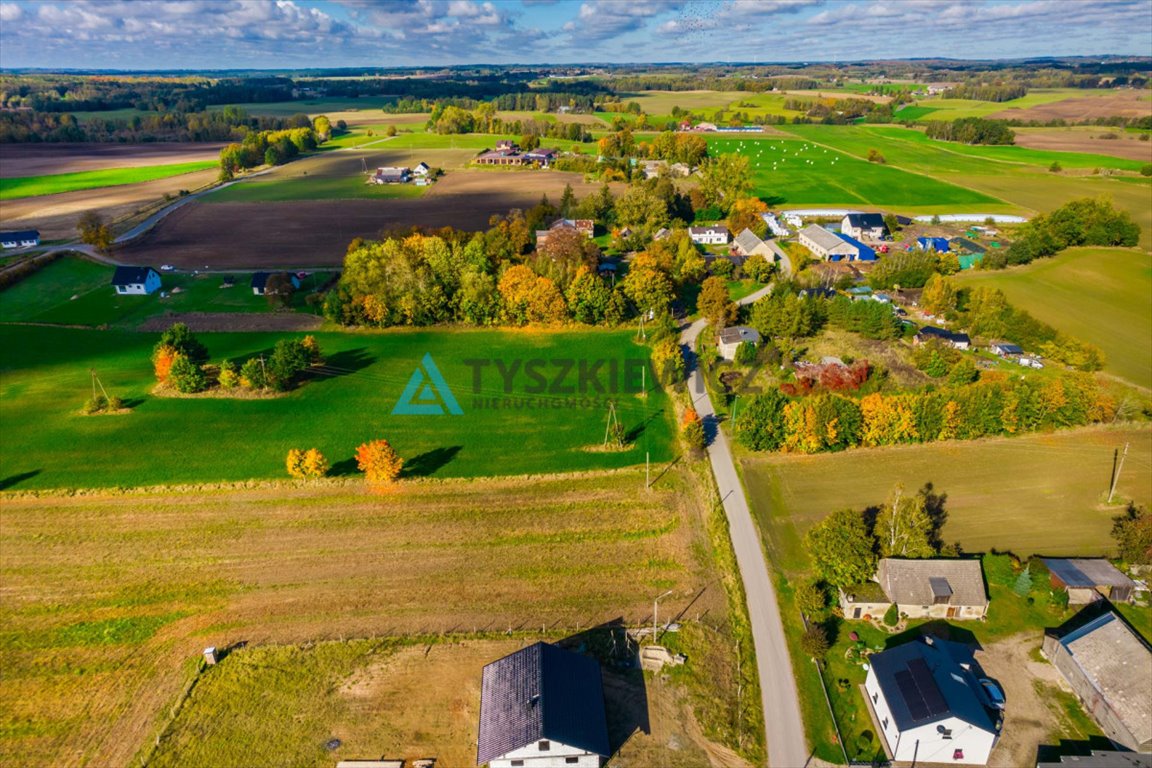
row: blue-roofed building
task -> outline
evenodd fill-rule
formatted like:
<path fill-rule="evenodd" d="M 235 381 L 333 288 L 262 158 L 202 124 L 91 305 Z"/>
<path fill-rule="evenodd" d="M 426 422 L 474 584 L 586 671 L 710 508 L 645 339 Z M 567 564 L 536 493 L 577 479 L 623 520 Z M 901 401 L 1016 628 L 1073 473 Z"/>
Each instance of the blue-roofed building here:
<path fill-rule="evenodd" d="M 847 260 L 852 261 L 876 261 L 876 251 L 858 240 L 844 233 L 833 233 L 840 239 L 854 248 L 856 252 L 854 256 L 849 255 Z M 833 255 L 829 259 L 835 261 L 841 260 Z"/>
<path fill-rule="evenodd" d="M 917 240 L 918 247 L 924 250 L 934 250 L 940 253 L 945 253 L 950 251 L 950 244 L 948 239 L 943 237 L 919 237 Z"/>
<path fill-rule="evenodd" d="M 869 709 L 884 740 L 887 752 L 894 761 L 940 764 L 985 765 L 999 735 L 991 704 L 972 671 L 973 659 L 967 647 L 958 643 L 925 637 L 920 640 L 903 644 L 871 656 L 865 686 Z"/>
<path fill-rule="evenodd" d="M 38 230 L 22 230 L 20 231 L 8 231 L 0 232 L 0 247 L 7 249 L 35 246 L 40 244 L 40 234 Z"/>
<path fill-rule="evenodd" d="M 550 768 L 561 765 L 582 768 L 598 768 L 610 754 L 601 670 L 597 660 L 545 643 L 537 643 L 487 665 L 483 668 L 478 739 L 477 766 L 486 764 L 493 768 Z"/>

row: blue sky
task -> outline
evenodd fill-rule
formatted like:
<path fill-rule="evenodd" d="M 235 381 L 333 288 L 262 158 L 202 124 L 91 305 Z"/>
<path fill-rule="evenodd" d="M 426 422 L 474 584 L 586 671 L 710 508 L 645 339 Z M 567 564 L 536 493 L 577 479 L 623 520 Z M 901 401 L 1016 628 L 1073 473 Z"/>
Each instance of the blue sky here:
<path fill-rule="evenodd" d="M 1125 54 L 1152 55 L 1152 2 L 1145 0 L 0 0 L 0 67 L 96 68 L 121 69 L 358 66 L 410 66 L 479 63 L 550 63 L 700 61 L 815 61 L 921 57 L 1012 58 L 1031 56 Z"/>

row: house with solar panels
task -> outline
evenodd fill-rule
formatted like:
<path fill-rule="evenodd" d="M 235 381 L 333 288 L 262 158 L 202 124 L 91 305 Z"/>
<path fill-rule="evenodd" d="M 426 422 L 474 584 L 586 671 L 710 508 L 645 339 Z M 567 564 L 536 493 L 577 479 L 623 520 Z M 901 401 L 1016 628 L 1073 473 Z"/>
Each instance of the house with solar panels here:
<path fill-rule="evenodd" d="M 536 643 L 487 665 L 483 668 L 478 739 L 477 764 L 498 768 L 598 768 L 610 755 L 601 671 L 597 660 L 545 643 Z"/>
<path fill-rule="evenodd" d="M 869 708 L 890 759 L 925 764 L 985 765 L 999 737 L 998 719 L 972 671 L 972 653 L 962 644 L 925 637 L 919 641 L 909 642 L 871 656 L 864 690 Z"/>

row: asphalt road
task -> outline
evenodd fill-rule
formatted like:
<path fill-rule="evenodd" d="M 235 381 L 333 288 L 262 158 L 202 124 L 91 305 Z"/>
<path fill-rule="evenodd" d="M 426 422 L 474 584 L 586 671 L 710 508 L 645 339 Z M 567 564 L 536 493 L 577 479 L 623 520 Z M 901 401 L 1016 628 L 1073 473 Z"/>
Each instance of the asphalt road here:
<path fill-rule="evenodd" d="M 729 526 L 731 538 L 745 591 L 757 662 L 767 743 L 768 764 L 774 768 L 801 768 L 808 765 L 811 756 L 806 744 L 795 683 L 776 596 L 758 533 L 753 521 L 725 434 L 717 426 L 708 453 Z M 698 320 L 684 329 L 681 336 L 690 368 L 687 384 L 694 407 L 706 425 L 715 425 L 715 412 L 695 358 L 694 350 L 697 338 L 707 325 L 707 320 Z M 770 290 L 766 288 L 741 300 L 741 304 L 751 303 Z"/>

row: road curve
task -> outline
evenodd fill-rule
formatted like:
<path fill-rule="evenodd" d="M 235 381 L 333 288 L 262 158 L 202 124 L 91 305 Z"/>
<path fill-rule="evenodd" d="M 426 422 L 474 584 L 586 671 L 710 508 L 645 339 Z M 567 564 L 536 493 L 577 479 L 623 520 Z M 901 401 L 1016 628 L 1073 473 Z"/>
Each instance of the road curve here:
<path fill-rule="evenodd" d="M 811 755 L 807 748 L 800 711 L 797 691 L 776 596 L 757 530 L 752 519 L 748 505 L 725 434 L 716 426 L 714 438 L 708 448 L 709 457 L 727 518 L 736 559 L 744 587 L 757 661 L 767 744 L 768 764 L 774 768 L 801 768 L 808 765 Z M 689 365 L 688 390 L 695 409 L 705 423 L 715 423 L 715 412 L 694 354 L 697 338 L 707 325 L 707 320 L 697 320 L 682 331 L 681 339 Z M 768 287 L 741 300 L 740 304 L 748 304 L 766 294 Z"/>

